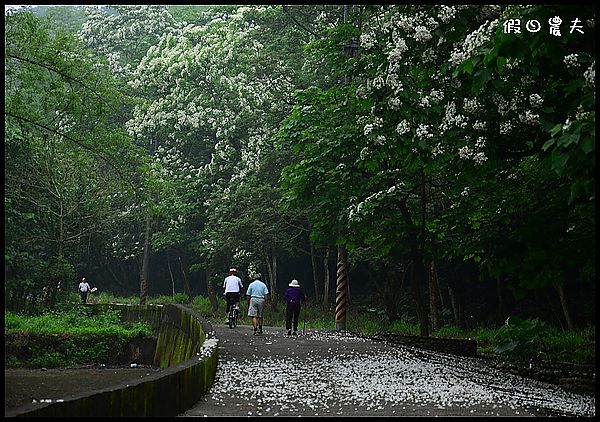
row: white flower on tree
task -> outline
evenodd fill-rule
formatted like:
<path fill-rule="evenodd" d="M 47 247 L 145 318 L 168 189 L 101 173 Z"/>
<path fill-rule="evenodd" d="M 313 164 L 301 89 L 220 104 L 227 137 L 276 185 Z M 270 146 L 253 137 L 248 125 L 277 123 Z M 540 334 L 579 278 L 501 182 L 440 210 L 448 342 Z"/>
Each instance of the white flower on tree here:
<path fill-rule="evenodd" d="M 410 130 L 410 125 L 408 121 L 406 120 L 402 120 L 396 127 L 396 131 L 399 135 L 403 135 L 409 132 Z"/>
<path fill-rule="evenodd" d="M 586 86 L 591 87 L 595 87 L 595 59 L 586 71 L 585 71 L 583 76 L 584 76 Z"/>
<path fill-rule="evenodd" d="M 578 54 L 574 53 L 568 55 L 564 57 L 563 61 L 565 64 L 567 68 L 575 68 L 579 66 L 578 58 Z"/>

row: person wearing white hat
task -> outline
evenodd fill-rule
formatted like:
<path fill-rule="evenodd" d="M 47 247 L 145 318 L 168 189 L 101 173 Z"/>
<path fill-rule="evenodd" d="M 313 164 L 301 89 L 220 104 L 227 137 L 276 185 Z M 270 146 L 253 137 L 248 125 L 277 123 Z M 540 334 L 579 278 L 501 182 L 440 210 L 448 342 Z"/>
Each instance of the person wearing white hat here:
<path fill-rule="evenodd" d="M 287 335 L 292 335 L 292 325 L 293 327 L 293 335 L 297 335 L 297 329 L 300 312 L 301 302 L 306 301 L 307 298 L 298 281 L 299 280 L 293 279 L 290 284 L 284 295 L 284 300 L 286 303 L 286 325 Z"/>
<path fill-rule="evenodd" d="M 225 278 L 223 283 L 224 293 L 226 300 L 227 304 L 226 311 L 226 315 L 229 315 L 229 311 L 231 306 L 237 306 L 241 298 L 241 290 L 243 289 L 243 285 L 241 279 L 237 275 L 237 268 L 230 268 L 229 272 L 229 276 Z"/>
<path fill-rule="evenodd" d="M 90 290 L 90 286 L 87 282 L 85 277 L 84 276 L 79 284 L 78 288 L 80 295 L 82 304 L 83 303 L 87 303 L 87 299 L 88 291 Z"/>

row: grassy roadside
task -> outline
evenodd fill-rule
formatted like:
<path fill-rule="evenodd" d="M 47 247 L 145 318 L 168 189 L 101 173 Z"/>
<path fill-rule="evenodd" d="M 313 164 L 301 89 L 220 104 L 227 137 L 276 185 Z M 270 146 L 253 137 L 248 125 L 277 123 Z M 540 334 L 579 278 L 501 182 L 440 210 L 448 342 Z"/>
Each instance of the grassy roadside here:
<path fill-rule="evenodd" d="M 511 316 L 509 323 L 497 328 L 479 327 L 469 330 L 464 330 L 452 325 L 446 325 L 431 334 L 434 338 L 469 338 L 477 340 L 479 354 L 497 355 L 509 361 L 528 361 L 532 359 L 556 363 L 595 364 L 595 326 L 591 325 L 579 331 L 563 331 L 536 320 L 521 320 Z M 99 336 L 114 339 L 123 339 L 138 335 L 149 335 L 151 329 L 143 324 L 131 327 L 120 326 L 117 317 L 109 313 L 91 317 L 77 304 L 78 298 L 76 294 L 71 300 L 70 310 L 45 314 L 38 317 L 24 317 L 5 312 L 5 344 L 7 332 L 16 331 L 48 335 L 68 334 L 72 337 Z M 378 333 L 395 333 L 411 335 L 419 335 L 419 327 L 415 320 L 405 317 L 390 323 L 383 313 L 370 307 L 353 306 L 348 316 L 347 329 L 363 335 L 372 335 Z M 179 303 L 187 305 L 201 314 L 211 323 L 224 323 L 226 319 L 225 312 L 226 305 L 223 298 L 218 298 L 218 312 L 213 312 L 209 299 L 204 296 L 197 296 L 190 300 L 184 293 L 173 296 L 162 295 L 149 298 L 148 303 L 160 304 Z M 299 328 L 335 330 L 334 307 L 324 311 L 321 306 L 310 302 L 301 309 Z M 268 305 L 265 312 L 264 326 L 285 327 L 284 305 L 280 303 L 275 306 Z M 104 292 L 97 295 L 91 295 L 89 301 L 93 303 L 114 303 L 139 304 L 138 296 L 118 297 Z M 107 348 L 93 344 L 89 346 L 80 345 L 85 350 L 78 355 L 99 356 Z M 251 325 L 251 320 L 247 315 L 248 301 L 242 301 L 242 312 L 239 325 Z M 44 358 L 47 365 L 60 359 L 56 356 Z M 105 346 L 106 341 L 98 341 Z"/>
<path fill-rule="evenodd" d="M 469 330 L 464 330 L 452 325 L 445 325 L 430 335 L 434 337 L 447 338 L 470 338 L 476 340 L 478 345 L 478 354 L 497 355 L 510 361 L 527 361 L 531 359 L 541 361 L 580 364 L 595 364 L 595 325 L 590 325 L 583 329 L 575 331 L 565 331 L 536 320 L 530 321 L 522 321 L 515 317 L 510 317 L 511 325 L 504 325 L 500 327 L 479 327 Z M 395 333 L 411 335 L 419 335 L 419 326 L 417 322 L 405 317 L 390 323 L 382 312 L 365 306 L 353 306 L 348 316 L 347 325 L 348 330 L 365 335 L 372 335 L 376 333 Z M 174 296 L 157 296 L 150 299 L 150 303 L 183 303 L 197 311 L 212 323 L 224 323 L 226 319 L 225 311 L 226 304 L 223 298 L 218 298 L 219 307 L 217 313 L 213 312 L 209 299 L 204 296 L 196 296 L 190 301 L 186 295 L 178 294 Z M 324 311 L 319 304 L 309 303 L 301 309 L 299 328 L 335 330 L 334 308 Z M 283 304 L 278 303 L 276 307 L 267 306 L 263 325 L 281 327 L 285 327 L 285 313 Z M 108 294 L 100 294 L 96 300 L 104 302 L 138 303 L 138 297 L 124 298 L 113 298 Z M 251 319 L 247 315 L 248 301 L 242 301 L 241 325 L 252 325 Z"/>
<path fill-rule="evenodd" d="M 90 308 L 78 304 L 68 309 L 60 309 L 34 316 L 25 316 L 5 311 L 5 367 L 27 367 L 31 368 L 58 367 L 106 362 L 109 356 L 116 356 L 123 353 L 127 344 L 132 338 L 151 336 L 153 331 L 147 322 L 128 324 L 120 322 L 119 311 L 109 311 L 93 315 Z"/>

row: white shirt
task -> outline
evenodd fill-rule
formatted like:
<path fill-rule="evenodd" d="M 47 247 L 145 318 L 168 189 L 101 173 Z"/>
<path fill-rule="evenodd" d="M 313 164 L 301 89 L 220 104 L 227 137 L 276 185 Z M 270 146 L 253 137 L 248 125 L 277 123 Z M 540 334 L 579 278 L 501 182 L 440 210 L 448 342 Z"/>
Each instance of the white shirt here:
<path fill-rule="evenodd" d="M 223 286 L 225 290 L 225 293 L 234 292 L 240 292 L 240 288 L 244 287 L 240 278 L 234 275 L 229 275 L 231 276 L 226 277 L 224 281 Z"/>
<path fill-rule="evenodd" d="M 84 292 L 88 292 L 89 289 L 90 291 L 90 287 L 88 283 L 86 282 L 81 282 L 79 285 L 79 291 Z"/>

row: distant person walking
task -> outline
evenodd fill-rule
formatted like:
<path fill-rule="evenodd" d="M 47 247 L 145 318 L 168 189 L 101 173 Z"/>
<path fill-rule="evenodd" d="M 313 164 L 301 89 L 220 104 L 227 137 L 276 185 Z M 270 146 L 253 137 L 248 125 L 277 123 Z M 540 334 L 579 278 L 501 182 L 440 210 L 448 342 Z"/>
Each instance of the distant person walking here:
<path fill-rule="evenodd" d="M 297 279 L 291 281 L 284 295 L 284 300 L 286 303 L 286 323 L 287 335 L 297 335 L 297 330 L 300 312 L 301 302 L 305 302 L 307 298 L 300 285 Z M 293 334 L 292 331 L 292 325 L 293 327 Z"/>
<path fill-rule="evenodd" d="M 253 318 L 253 335 L 262 334 L 263 332 L 262 326 L 263 322 L 264 309 L 266 304 L 269 293 L 268 289 L 265 283 L 261 281 L 262 275 L 258 273 L 254 276 L 255 280 L 251 283 L 250 283 L 246 292 L 246 295 L 249 299 L 249 305 L 248 316 Z"/>
<path fill-rule="evenodd" d="M 90 292 L 90 287 L 84 276 L 79 284 L 79 285 L 78 289 L 80 294 L 82 304 L 83 303 L 87 303 L 87 298 L 89 290 Z"/>
<path fill-rule="evenodd" d="M 226 311 L 226 315 L 229 315 L 230 307 L 235 305 L 239 302 L 241 297 L 241 293 L 243 286 L 241 279 L 237 276 L 237 272 L 236 268 L 230 268 L 229 272 L 229 276 L 225 278 L 223 283 L 224 293 L 226 300 L 227 304 Z"/>

